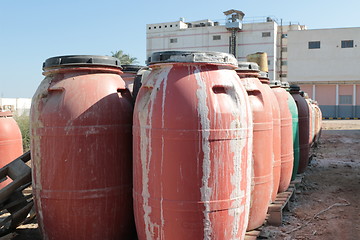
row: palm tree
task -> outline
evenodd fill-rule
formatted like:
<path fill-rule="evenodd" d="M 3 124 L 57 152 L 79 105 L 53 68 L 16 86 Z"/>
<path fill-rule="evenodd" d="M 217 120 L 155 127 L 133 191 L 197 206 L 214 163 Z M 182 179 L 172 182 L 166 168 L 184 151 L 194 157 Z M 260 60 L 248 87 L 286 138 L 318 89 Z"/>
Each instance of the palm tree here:
<path fill-rule="evenodd" d="M 115 52 L 111 52 L 113 58 L 114 57 L 115 57 L 119 59 L 122 66 L 123 65 L 128 65 L 132 64 L 137 63 L 137 58 L 135 57 L 130 57 L 130 55 L 126 54 L 121 50 L 119 50 Z"/>

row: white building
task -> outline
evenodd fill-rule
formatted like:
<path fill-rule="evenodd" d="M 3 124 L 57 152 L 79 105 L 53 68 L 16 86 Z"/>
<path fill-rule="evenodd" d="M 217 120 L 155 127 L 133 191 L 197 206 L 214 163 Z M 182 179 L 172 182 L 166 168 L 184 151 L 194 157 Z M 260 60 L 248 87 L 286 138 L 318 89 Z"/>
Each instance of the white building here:
<path fill-rule="evenodd" d="M 360 57 L 360 28 L 334 28 L 330 29 L 319 29 L 299 31 L 288 31 L 288 81 L 299 84 L 304 91 L 308 93 L 311 98 L 317 100 L 325 117 L 356 118 L 360 118 L 360 69 L 359 65 Z"/>
<path fill-rule="evenodd" d="M 17 115 L 19 116 L 22 115 L 29 115 L 30 111 L 31 103 L 31 98 L 0 98 L 0 111 L 4 111 L 8 110 L 13 112 Z"/>
<path fill-rule="evenodd" d="M 173 50 L 217 51 L 222 52 L 233 53 L 239 61 L 246 61 L 246 55 L 259 52 L 266 52 L 268 56 L 269 74 L 270 80 L 275 78 L 286 80 L 287 75 L 286 56 L 287 43 L 286 38 L 288 29 L 304 29 L 306 27 L 298 24 L 282 26 L 272 18 L 269 17 L 251 22 L 242 21 L 241 11 L 231 10 L 224 12 L 227 19 L 225 25 L 208 19 L 197 21 L 187 22 L 182 18 L 178 21 L 154 24 L 147 24 L 146 39 L 147 37 L 147 58 L 154 52 Z M 232 46 L 235 46 L 235 53 L 232 52 Z M 238 18 L 233 18 L 235 14 Z M 231 37 L 233 32 L 234 38 Z"/>

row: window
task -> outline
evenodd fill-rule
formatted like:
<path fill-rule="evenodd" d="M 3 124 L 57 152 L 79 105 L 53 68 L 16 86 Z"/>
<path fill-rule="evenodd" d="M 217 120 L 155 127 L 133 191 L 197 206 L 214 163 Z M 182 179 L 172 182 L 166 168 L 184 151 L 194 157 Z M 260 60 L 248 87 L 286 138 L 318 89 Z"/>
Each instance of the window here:
<path fill-rule="evenodd" d="M 213 38 L 213 40 L 221 40 L 221 35 L 214 35 Z"/>
<path fill-rule="evenodd" d="M 287 38 L 288 36 L 288 34 L 283 34 L 282 33 L 281 38 Z"/>
<path fill-rule="evenodd" d="M 267 62 L 269 66 L 271 63 L 271 61 L 269 60 Z"/>
<path fill-rule="evenodd" d="M 148 28 L 151 29 L 151 27 Z"/>
<path fill-rule="evenodd" d="M 309 42 L 308 43 L 308 49 L 320 49 L 320 41 L 311 41 Z"/>
<path fill-rule="evenodd" d="M 342 40 L 341 43 L 341 48 L 353 48 L 354 46 L 354 41 L 352 40 Z"/>
<path fill-rule="evenodd" d="M 339 95 L 339 104 L 352 104 L 352 95 Z"/>
<path fill-rule="evenodd" d="M 281 65 L 286 66 L 287 65 L 287 61 L 281 61 Z"/>
<path fill-rule="evenodd" d="M 271 32 L 262 32 L 262 37 L 270 37 L 271 36 Z"/>
<path fill-rule="evenodd" d="M 282 78 L 286 78 L 287 76 L 287 74 L 280 74 L 281 79 Z"/>
<path fill-rule="evenodd" d="M 177 43 L 177 38 L 171 38 L 170 41 L 170 43 Z"/>
<path fill-rule="evenodd" d="M 287 52 L 287 47 L 282 47 L 281 50 L 283 52 Z"/>

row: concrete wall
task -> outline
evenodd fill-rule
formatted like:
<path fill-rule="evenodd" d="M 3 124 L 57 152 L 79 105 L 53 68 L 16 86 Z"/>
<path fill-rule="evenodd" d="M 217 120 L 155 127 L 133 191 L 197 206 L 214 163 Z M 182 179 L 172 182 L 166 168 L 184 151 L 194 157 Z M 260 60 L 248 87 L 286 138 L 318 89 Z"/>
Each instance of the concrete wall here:
<path fill-rule="evenodd" d="M 311 93 L 318 102 L 323 112 L 323 117 L 333 117 L 350 118 L 359 117 L 359 113 L 358 109 L 360 105 L 359 97 L 360 79 L 360 69 L 357 64 L 360 58 L 360 28 L 339 28 L 337 29 L 318 29 L 314 30 L 288 31 L 288 81 L 294 83 L 298 84 Z M 342 48 L 342 40 L 353 40 L 353 46 L 348 48 Z M 309 49 L 309 42 L 320 41 L 320 48 Z M 317 91 L 313 92 L 314 88 Z"/>
<path fill-rule="evenodd" d="M 359 42 L 360 28 L 340 28 L 338 29 L 322 29 L 314 30 L 292 31 L 288 31 L 288 80 L 292 82 L 321 81 L 333 81 L 337 82 L 342 81 L 350 81 L 359 80 L 360 73 L 360 69 L 358 66 L 358 60 L 360 57 L 360 47 Z M 354 40 L 354 47 L 350 48 L 341 48 L 341 40 Z M 309 49 L 308 46 L 309 41 L 320 41 L 320 49 Z"/>

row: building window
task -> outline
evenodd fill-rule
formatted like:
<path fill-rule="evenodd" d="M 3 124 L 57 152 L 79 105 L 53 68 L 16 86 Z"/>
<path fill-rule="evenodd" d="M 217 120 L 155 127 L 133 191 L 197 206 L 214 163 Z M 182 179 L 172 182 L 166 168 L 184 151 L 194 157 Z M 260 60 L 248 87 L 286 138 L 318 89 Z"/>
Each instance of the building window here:
<path fill-rule="evenodd" d="M 288 36 L 288 34 L 283 34 L 282 33 L 281 38 L 287 38 Z"/>
<path fill-rule="evenodd" d="M 287 61 L 281 61 L 281 65 L 286 66 L 287 65 Z"/>
<path fill-rule="evenodd" d="M 269 66 L 271 63 L 271 61 L 269 60 L 267 62 Z"/>
<path fill-rule="evenodd" d="M 280 74 L 281 79 L 282 78 L 286 78 L 287 76 L 287 74 Z"/>
<path fill-rule="evenodd" d="M 213 40 L 221 40 L 221 35 L 214 35 L 213 38 Z"/>
<path fill-rule="evenodd" d="M 354 46 L 354 41 L 352 40 L 342 40 L 341 43 L 341 48 L 353 48 Z"/>
<path fill-rule="evenodd" d="M 172 25 L 169 26 L 172 27 Z"/>
<path fill-rule="evenodd" d="M 281 50 L 283 52 L 287 52 L 287 47 L 282 47 Z"/>
<path fill-rule="evenodd" d="M 262 37 L 270 37 L 271 36 L 271 32 L 262 32 Z"/>
<path fill-rule="evenodd" d="M 151 29 L 151 27 L 148 28 Z"/>
<path fill-rule="evenodd" d="M 352 104 L 352 95 L 339 95 L 339 104 Z"/>
<path fill-rule="evenodd" d="M 308 42 L 308 48 L 311 49 L 320 49 L 320 41 L 312 41 Z"/>
<path fill-rule="evenodd" d="M 177 43 L 177 38 L 171 38 L 170 41 L 170 43 Z"/>

